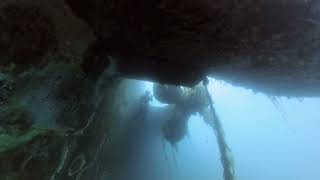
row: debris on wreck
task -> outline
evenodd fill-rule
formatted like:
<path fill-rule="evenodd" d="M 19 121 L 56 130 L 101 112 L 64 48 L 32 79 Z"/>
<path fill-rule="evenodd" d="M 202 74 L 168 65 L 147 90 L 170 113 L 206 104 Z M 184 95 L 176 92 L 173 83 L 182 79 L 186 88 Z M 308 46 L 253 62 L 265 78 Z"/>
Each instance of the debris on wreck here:
<path fill-rule="evenodd" d="M 0 179 L 20 180 L 41 179 L 59 180 L 72 179 L 98 179 L 98 175 L 104 175 L 106 171 L 98 162 L 101 153 L 105 148 L 105 144 L 115 141 L 108 131 L 114 131 L 121 115 L 130 113 L 118 107 L 117 99 L 123 98 L 115 95 L 118 87 L 113 78 L 107 77 L 99 92 L 94 91 L 106 68 L 112 66 L 112 59 L 119 60 L 119 68 L 123 77 L 130 77 L 180 85 L 193 85 L 201 81 L 202 77 L 207 74 L 240 85 L 275 95 L 306 96 L 319 96 L 319 78 L 319 19 L 314 19 L 315 15 L 319 15 L 319 1 L 276 1 L 238 2 L 239 6 L 235 5 L 229 6 L 233 2 L 227 0 L 218 8 L 212 8 L 212 0 L 199 5 L 196 0 L 179 3 L 174 1 L 159 6 L 158 1 L 149 0 L 134 3 L 130 0 L 113 1 L 95 0 L 90 1 L 64 0 L 51 1 L 17 0 L 2 0 L 0 4 L 0 167 Z M 234 172 L 231 151 L 226 142 L 222 126 L 207 89 L 201 86 L 189 88 L 158 84 L 154 86 L 154 94 L 159 101 L 169 105 L 171 112 L 162 128 L 163 137 L 172 145 L 176 144 L 188 134 L 187 122 L 190 115 L 198 113 L 204 117 L 205 122 L 211 126 L 217 138 L 223 167 L 225 180 L 234 180 Z"/>
<path fill-rule="evenodd" d="M 221 122 L 214 108 L 212 99 L 207 87 L 209 82 L 206 78 L 203 83 L 203 86 L 199 85 L 194 88 L 183 88 L 175 86 L 155 84 L 153 88 L 154 88 L 155 97 L 161 102 L 170 104 L 171 108 L 171 113 L 162 128 L 163 136 L 173 147 L 176 147 L 176 144 L 180 141 L 188 134 L 188 130 L 187 125 L 189 117 L 193 114 L 198 113 L 203 116 L 204 120 L 213 130 L 216 136 L 219 149 L 221 157 L 221 162 L 224 170 L 223 175 L 225 180 L 235 180 L 235 171 L 233 165 L 233 160 L 230 148 L 229 147 L 226 142 L 224 133 Z"/>
<path fill-rule="evenodd" d="M 0 82 L 0 94 L 5 95 L 0 106 L 0 179 L 21 180 L 40 179 L 57 180 L 68 179 L 68 168 L 72 171 L 73 167 L 77 169 L 72 162 L 79 154 L 84 154 L 86 163 L 81 172 L 76 171 L 73 177 L 79 179 L 96 173 L 95 168 L 99 166 L 97 162 L 101 151 L 105 148 L 105 144 L 112 142 L 112 138 L 109 132 L 106 130 L 112 127 L 111 121 L 118 118 L 111 118 L 112 109 L 104 106 L 110 107 L 110 103 L 113 103 L 114 97 L 110 97 L 105 98 L 104 94 L 109 93 L 117 87 L 117 83 L 107 79 L 103 82 L 105 85 L 98 84 L 92 77 L 84 77 L 79 65 L 71 65 L 60 62 L 58 63 L 52 63 L 42 68 L 32 68 L 26 67 L 23 73 L 2 72 Z M 110 111 L 109 116 L 104 116 L 105 111 Z M 89 143 L 93 146 L 86 147 L 85 143 Z"/>
<path fill-rule="evenodd" d="M 213 105 L 213 101 L 210 94 L 207 85 L 208 87 L 209 80 L 205 79 L 203 83 L 204 87 L 205 85 L 206 95 L 207 97 L 210 102 L 209 105 L 212 116 L 211 118 L 206 118 L 205 121 L 211 126 L 215 133 L 217 140 L 221 157 L 221 162 L 224 170 L 223 175 L 225 180 L 235 180 L 235 172 L 234 168 L 233 159 L 230 148 L 229 147 L 226 142 L 224 133 L 221 122 L 219 118 Z"/>
<path fill-rule="evenodd" d="M 171 145 L 175 146 L 176 142 L 177 143 L 184 138 L 187 133 L 187 124 L 188 116 L 190 116 L 183 111 L 176 108 L 178 107 L 175 107 L 174 111 L 170 119 L 167 120 L 163 126 L 162 129 L 164 137 Z"/>

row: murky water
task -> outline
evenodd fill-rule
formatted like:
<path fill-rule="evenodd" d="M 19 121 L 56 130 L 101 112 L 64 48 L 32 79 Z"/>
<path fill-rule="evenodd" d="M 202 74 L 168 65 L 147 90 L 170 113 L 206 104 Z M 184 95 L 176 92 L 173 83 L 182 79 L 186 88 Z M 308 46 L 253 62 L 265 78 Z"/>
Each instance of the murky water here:
<path fill-rule="evenodd" d="M 209 89 L 214 101 L 217 112 L 222 122 L 227 141 L 231 149 L 234 159 L 236 179 L 241 180 L 301 180 L 305 179 L 312 180 L 320 180 L 320 174 L 316 163 L 320 161 L 320 143 L 317 139 L 320 135 L 320 114 L 318 110 L 320 103 L 320 98 L 306 98 L 302 100 L 294 98 L 278 97 L 276 101 L 272 100 L 268 96 L 245 89 L 211 79 Z M 188 125 L 188 135 L 174 147 L 161 138 L 161 130 L 158 126 L 165 114 L 164 112 L 154 112 L 150 111 L 146 120 L 146 129 L 140 129 L 140 135 L 135 136 L 130 140 L 142 142 L 129 148 L 137 149 L 130 155 L 135 156 L 126 170 L 122 179 L 158 180 L 191 180 L 200 179 L 204 180 L 223 179 L 221 162 L 218 147 L 215 136 L 210 127 L 204 122 L 202 117 L 198 115 L 191 116 Z M 167 106 L 155 100 L 150 103 L 152 107 L 164 107 Z M 152 91 L 152 83 L 145 83 L 145 90 Z"/>

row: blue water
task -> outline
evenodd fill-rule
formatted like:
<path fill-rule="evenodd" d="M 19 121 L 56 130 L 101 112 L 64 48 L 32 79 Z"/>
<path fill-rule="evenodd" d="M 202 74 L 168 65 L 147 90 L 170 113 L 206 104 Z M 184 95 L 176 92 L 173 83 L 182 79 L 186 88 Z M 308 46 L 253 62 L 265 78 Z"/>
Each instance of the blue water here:
<path fill-rule="evenodd" d="M 218 114 L 222 122 L 227 141 L 233 153 L 237 180 L 320 180 L 320 174 L 318 162 L 320 162 L 320 110 L 320 98 L 291 99 L 280 97 L 273 101 L 268 96 L 239 87 L 235 87 L 229 84 L 211 79 L 209 87 Z M 176 149 L 162 140 L 158 124 L 166 112 L 150 112 L 146 122 L 148 127 L 155 127 L 148 130 L 141 130 L 140 134 L 133 138 L 139 139 L 140 143 L 135 152 L 136 156 L 131 163 L 126 173 L 126 179 L 149 180 L 223 180 L 219 153 L 215 137 L 211 128 L 206 125 L 198 115 L 191 116 L 188 124 L 189 135 L 178 144 Z M 166 108 L 165 105 L 154 100 L 150 106 Z M 144 82 L 144 90 L 152 91 L 152 83 Z"/>

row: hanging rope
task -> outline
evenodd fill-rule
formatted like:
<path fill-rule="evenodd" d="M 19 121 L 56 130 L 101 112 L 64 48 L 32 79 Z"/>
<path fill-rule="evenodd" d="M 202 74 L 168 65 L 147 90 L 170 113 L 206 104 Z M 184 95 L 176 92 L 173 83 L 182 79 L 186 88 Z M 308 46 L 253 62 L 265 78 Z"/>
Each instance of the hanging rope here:
<path fill-rule="evenodd" d="M 213 116 L 212 121 L 210 121 L 210 125 L 213 129 L 215 133 L 217 140 L 221 157 L 220 157 L 224 172 L 223 171 L 224 180 L 235 180 L 235 174 L 234 170 L 233 161 L 230 149 L 227 144 L 224 137 L 224 132 L 220 121 L 214 108 L 212 99 L 208 90 L 208 85 L 209 81 L 206 77 L 203 81 L 203 84 L 206 90 L 206 95 L 209 101 L 210 107 L 211 112 Z"/>

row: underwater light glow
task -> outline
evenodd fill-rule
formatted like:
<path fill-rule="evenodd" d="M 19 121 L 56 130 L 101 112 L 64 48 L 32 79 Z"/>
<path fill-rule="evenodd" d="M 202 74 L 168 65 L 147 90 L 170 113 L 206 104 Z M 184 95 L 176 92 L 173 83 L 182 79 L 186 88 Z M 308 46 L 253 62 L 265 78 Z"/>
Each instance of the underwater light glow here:
<path fill-rule="evenodd" d="M 297 97 L 289 99 L 281 97 L 277 98 L 277 106 L 271 101 L 269 96 L 261 93 L 254 93 L 253 91 L 240 87 L 236 87 L 223 82 L 219 83 L 210 81 L 209 88 L 211 94 L 214 101 L 217 112 L 221 119 L 226 135 L 226 139 L 233 153 L 237 179 L 256 180 L 268 180 L 272 179 L 277 180 L 300 180 L 309 179 L 316 180 L 320 179 L 320 173 L 315 167 L 314 163 L 320 161 L 320 157 L 318 153 L 320 150 L 320 143 L 311 139 L 320 137 L 319 127 L 320 128 L 319 114 L 320 98 L 305 98 L 302 103 Z"/>
<path fill-rule="evenodd" d="M 320 137 L 320 115 L 318 109 L 320 106 L 320 98 L 304 98 L 303 102 L 296 98 L 288 98 L 282 97 L 276 98 L 277 102 L 272 102 L 269 96 L 261 93 L 255 93 L 251 90 L 245 88 L 234 86 L 225 82 L 210 78 L 208 88 L 214 102 L 215 107 L 225 132 L 225 137 L 231 149 L 233 154 L 237 180 L 302 180 L 307 179 L 312 180 L 316 180 L 320 179 L 320 174 L 315 163 L 320 161 L 320 142 L 315 140 Z M 221 166 L 220 157 L 216 140 L 215 135 L 199 115 L 194 115 L 189 118 L 188 129 L 189 135 L 177 144 L 178 151 L 175 155 L 171 155 L 171 148 L 167 146 L 165 150 L 169 156 L 169 169 L 164 170 L 165 177 L 168 178 L 189 180 L 200 179 L 206 180 L 213 179 L 221 179 L 223 171 Z M 143 82 L 144 89 L 153 93 L 153 82 Z M 159 102 L 154 98 L 150 104 L 153 106 L 161 107 L 168 106 Z M 163 157 L 163 151 L 159 152 L 154 150 L 156 154 L 145 158 Z M 158 162 L 166 167 L 168 164 L 168 159 L 164 162 Z M 160 144 L 157 148 L 161 148 Z"/>
<path fill-rule="evenodd" d="M 154 83 L 146 81 L 145 80 L 144 85 L 145 91 L 149 91 L 153 97 L 154 94 L 153 91 L 153 85 Z M 164 104 L 160 102 L 155 98 L 154 97 L 150 103 L 151 106 L 160 107 L 164 107 L 168 105 L 169 104 Z"/>

